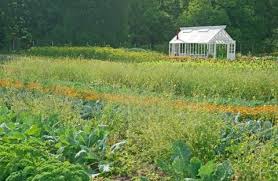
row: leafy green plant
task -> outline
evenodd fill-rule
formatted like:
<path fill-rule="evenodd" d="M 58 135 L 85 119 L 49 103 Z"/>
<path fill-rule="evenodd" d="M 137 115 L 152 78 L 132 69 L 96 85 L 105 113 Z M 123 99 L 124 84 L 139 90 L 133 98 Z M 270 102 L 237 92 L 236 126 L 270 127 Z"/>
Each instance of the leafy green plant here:
<path fill-rule="evenodd" d="M 159 160 L 158 164 L 161 169 L 172 176 L 176 180 L 181 180 L 185 179 L 190 180 L 200 180 L 209 181 L 220 180 L 227 181 L 232 179 L 233 173 L 232 167 L 229 161 L 225 161 L 221 164 L 217 164 L 213 161 L 210 161 L 204 165 L 202 163 L 198 158 L 192 156 L 192 150 L 188 145 L 181 141 L 176 141 L 173 145 L 171 154 L 171 158 L 167 161 Z"/>
<path fill-rule="evenodd" d="M 72 164 L 68 162 L 63 162 L 59 160 L 53 155 L 47 152 L 47 147 L 36 140 L 31 140 L 24 143 L 15 144 L 7 143 L 0 145 L 0 171 L 0 180 L 14 181 L 21 180 L 36 180 L 40 181 L 45 180 L 80 180 L 84 181 L 89 180 L 89 177 L 85 170 L 82 166 Z"/>
<path fill-rule="evenodd" d="M 98 100 L 99 101 L 81 101 L 77 103 L 77 106 L 80 106 L 81 108 L 80 114 L 81 118 L 85 120 L 89 120 L 93 118 L 96 119 L 97 119 L 102 115 L 102 111 L 104 106 L 104 103 Z M 81 106 L 80 104 L 81 102 Z"/>
<path fill-rule="evenodd" d="M 232 180 L 232 177 L 234 174 L 231 163 L 227 160 L 222 163 L 218 164 L 214 163 L 216 162 L 210 161 L 205 165 L 200 168 L 198 176 L 202 177 L 201 178 L 201 180 L 208 181 L 219 181 L 217 180 L 226 181 Z"/>
<path fill-rule="evenodd" d="M 216 151 L 221 159 L 229 158 L 233 164 L 234 169 L 237 173 L 236 177 L 241 180 L 252 180 L 256 179 L 261 180 L 276 180 L 277 174 L 274 170 L 278 169 L 275 165 L 277 154 L 277 140 L 278 130 L 276 124 L 266 120 L 257 120 L 243 119 L 239 122 L 236 118 L 231 120 L 226 120 L 226 129 L 223 129 L 221 141 L 219 145 L 216 149 Z"/>
<path fill-rule="evenodd" d="M 217 146 L 216 151 L 219 154 L 233 154 L 233 149 L 231 149 L 237 145 L 238 145 L 246 139 L 246 137 L 257 137 L 256 139 L 260 142 L 264 142 L 269 140 L 273 138 L 274 135 L 275 137 L 275 126 L 271 121 L 244 119 L 243 120 L 239 122 L 238 120 L 238 116 L 234 116 L 236 117 L 226 121 L 226 126 L 223 130 L 220 144 Z"/>
<path fill-rule="evenodd" d="M 4 106 L 0 106 L 0 112 L 2 113 L 0 117 L 0 142 L 3 146 L 0 150 L 0 154 L 3 159 L 0 160 L 0 168 L 2 172 L 0 179 L 15 180 L 21 179 L 26 180 L 30 179 L 39 180 L 67 180 L 88 180 L 88 175 L 103 174 L 111 171 L 112 164 L 108 158 L 109 154 L 112 155 L 125 143 L 119 143 L 114 145 L 110 148 L 107 144 L 108 134 L 107 126 L 103 125 L 96 125 L 87 121 L 83 121 L 84 125 L 66 125 L 60 121 L 58 115 L 49 115 L 49 117 L 43 118 L 39 115 L 35 115 L 29 112 L 16 113 Z M 9 149 L 13 149 L 15 152 L 8 152 Z M 28 175 L 26 172 L 33 171 Z"/>

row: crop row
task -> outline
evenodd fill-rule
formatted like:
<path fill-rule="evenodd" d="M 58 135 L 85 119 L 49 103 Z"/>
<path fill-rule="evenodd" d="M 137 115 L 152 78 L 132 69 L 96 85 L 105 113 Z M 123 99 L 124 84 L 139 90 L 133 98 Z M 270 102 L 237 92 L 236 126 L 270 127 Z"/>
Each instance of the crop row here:
<path fill-rule="evenodd" d="M 116 49 L 109 47 L 34 47 L 36 48 L 32 48 L 26 52 L 29 55 L 37 56 L 58 57 L 84 58 L 89 59 L 94 59 L 111 61 L 122 62 L 137 62 L 156 61 L 167 58 L 164 55 L 156 52 L 146 51 L 139 49 Z"/>
<path fill-rule="evenodd" d="M 122 95 L 92 92 L 92 91 L 77 90 L 73 88 L 62 86 L 44 87 L 37 83 L 26 83 L 24 84 L 18 81 L 0 80 L 0 87 L 7 88 L 25 89 L 31 91 L 35 90 L 44 93 L 53 93 L 59 95 L 71 97 L 80 98 L 87 100 L 102 100 L 119 103 L 126 104 L 131 104 L 143 106 L 157 105 L 157 104 L 170 106 L 176 108 L 181 109 L 185 109 L 198 110 L 212 112 L 222 112 L 239 113 L 245 115 L 259 115 L 268 114 L 272 115 L 277 116 L 278 112 L 278 105 L 268 105 L 252 107 L 242 106 L 238 106 L 220 105 L 205 103 L 196 103 L 188 102 L 180 100 L 167 100 L 159 98 L 153 97 L 141 97 Z"/>

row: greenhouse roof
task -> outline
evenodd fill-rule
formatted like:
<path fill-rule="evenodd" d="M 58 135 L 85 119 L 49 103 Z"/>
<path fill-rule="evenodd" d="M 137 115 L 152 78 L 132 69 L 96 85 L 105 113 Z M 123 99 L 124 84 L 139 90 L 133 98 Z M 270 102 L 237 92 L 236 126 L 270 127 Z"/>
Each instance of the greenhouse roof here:
<path fill-rule="evenodd" d="M 184 27 L 180 28 L 180 32 L 169 42 L 174 44 L 177 43 L 223 43 L 227 43 L 234 42 L 234 41 L 225 30 L 226 26 L 224 25 L 222 26 L 209 26 L 189 27 Z"/>

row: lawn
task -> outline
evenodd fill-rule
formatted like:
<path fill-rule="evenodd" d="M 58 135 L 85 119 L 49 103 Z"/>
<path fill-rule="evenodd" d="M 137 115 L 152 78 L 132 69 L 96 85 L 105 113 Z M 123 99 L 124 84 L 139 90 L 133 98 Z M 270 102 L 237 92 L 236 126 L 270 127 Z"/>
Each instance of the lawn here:
<path fill-rule="evenodd" d="M 0 78 L 0 180 L 160 180 L 183 180 L 187 178 L 194 180 L 277 180 L 278 176 L 277 156 L 278 152 L 277 141 L 278 131 L 277 127 L 278 113 L 278 61 L 261 58 L 243 58 L 236 61 L 214 60 L 202 60 L 185 58 L 180 61 L 173 60 L 160 53 L 138 50 L 91 47 L 50 47 L 48 48 L 35 48 L 18 55 L 6 56 L 1 59 Z"/>

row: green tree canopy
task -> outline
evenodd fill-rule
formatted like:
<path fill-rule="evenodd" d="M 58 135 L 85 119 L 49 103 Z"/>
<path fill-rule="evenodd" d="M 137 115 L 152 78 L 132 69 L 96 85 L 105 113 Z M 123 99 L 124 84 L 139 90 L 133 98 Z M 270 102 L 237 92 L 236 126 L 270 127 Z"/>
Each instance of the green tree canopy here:
<path fill-rule="evenodd" d="M 238 51 L 245 53 L 251 52 L 258 53 L 277 51 L 278 7 L 278 0 L 250 0 L 246 1 L 238 0 L 81 0 L 77 1 L 71 0 L 0 0 L 0 48 L 11 47 L 11 43 L 18 39 L 24 49 L 30 46 L 32 41 L 36 40 L 54 41 L 59 44 L 87 45 L 87 43 L 92 44 L 107 44 L 113 46 L 120 46 L 128 43 L 132 46 L 137 46 L 150 45 L 155 46 L 161 44 L 167 45 L 168 41 L 174 36 L 178 28 L 183 26 L 228 25 L 227 30 L 237 42 Z"/>

